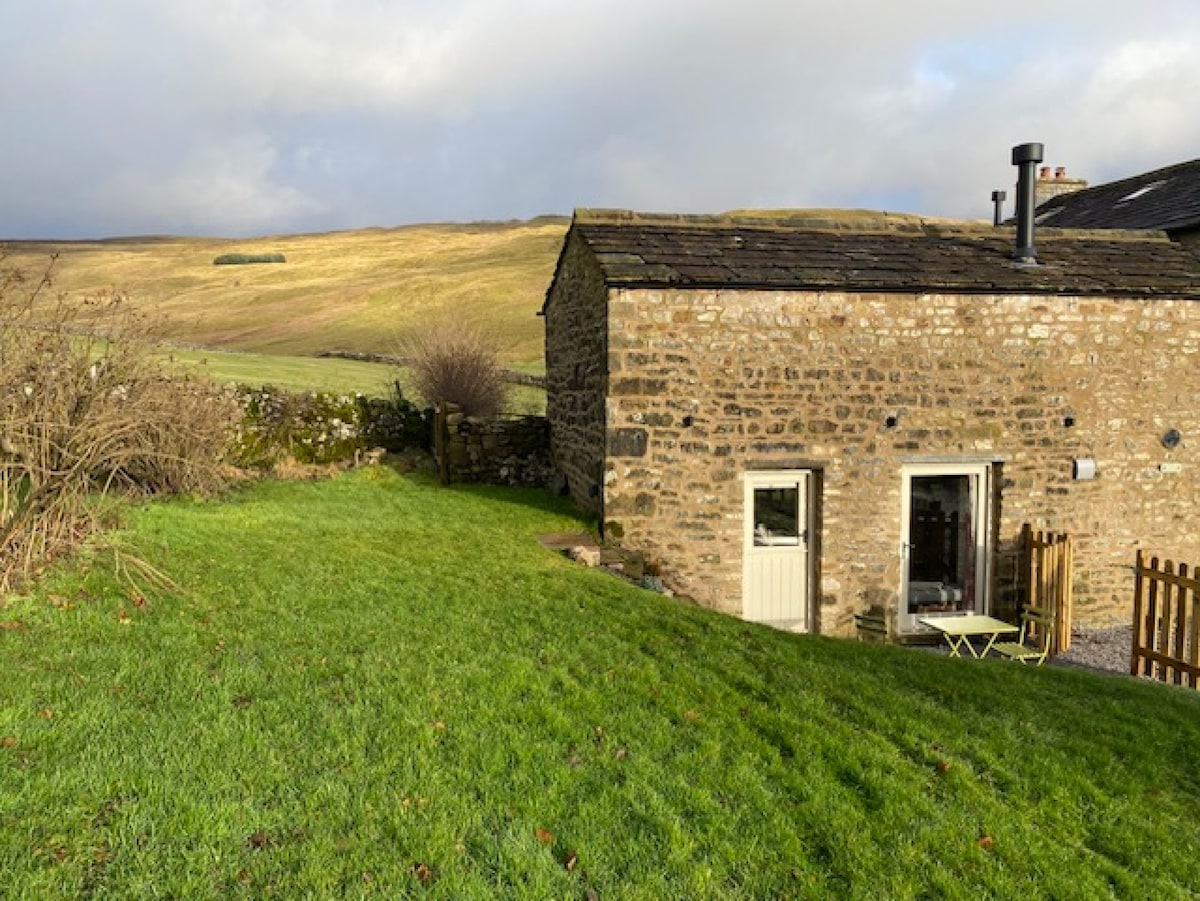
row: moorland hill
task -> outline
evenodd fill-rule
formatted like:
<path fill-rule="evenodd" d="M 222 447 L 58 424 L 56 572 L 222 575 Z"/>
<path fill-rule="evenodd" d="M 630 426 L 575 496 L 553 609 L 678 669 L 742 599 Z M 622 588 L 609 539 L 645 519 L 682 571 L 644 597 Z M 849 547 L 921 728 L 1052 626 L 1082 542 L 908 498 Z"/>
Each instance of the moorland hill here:
<path fill-rule="evenodd" d="M 0 244 L 6 263 L 36 276 L 54 256 L 53 289 L 75 299 L 119 292 L 137 308 L 163 320 L 167 339 L 178 346 L 295 357 L 333 350 L 380 354 L 395 353 L 397 339 L 406 330 L 434 318 L 474 323 L 494 337 L 507 364 L 539 366 L 542 356 L 542 322 L 537 316 L 569 221 L 561 217 L 545 217 L 521 222 L 424 225 L 236 240 L 161 236 L 82 241 L 13 242 Z M 214 266 L 214 259 L 231 254 L 258 256 L 280 253 L 287 262 Z"/>

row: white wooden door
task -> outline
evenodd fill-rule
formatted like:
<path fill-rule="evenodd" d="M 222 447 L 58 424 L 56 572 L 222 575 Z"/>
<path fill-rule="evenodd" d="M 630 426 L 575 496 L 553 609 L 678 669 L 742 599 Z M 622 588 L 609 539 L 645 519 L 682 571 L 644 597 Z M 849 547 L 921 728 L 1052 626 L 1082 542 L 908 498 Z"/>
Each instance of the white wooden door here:
<path fill-rule="evenodd" d="M 793 631 L 809 631 L 811 624 L 810 586 L 811 470 L 753 472 L 745 474 L 743 597 L 743 617 L 748 620 L 765 623 Z"/>

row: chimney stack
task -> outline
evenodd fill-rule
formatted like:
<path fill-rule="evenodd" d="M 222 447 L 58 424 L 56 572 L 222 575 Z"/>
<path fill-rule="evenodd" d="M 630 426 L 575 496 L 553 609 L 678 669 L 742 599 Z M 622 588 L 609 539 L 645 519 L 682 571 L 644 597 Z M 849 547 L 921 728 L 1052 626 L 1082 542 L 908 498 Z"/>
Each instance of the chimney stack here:
<path fill-rule="evenodd" d="M 1035 204 L 1039 207 L 1048 200 L 1061 195 L 1075 192 L 1087 188 L 1088 184 L 1086 180 L 1068 177 L 1066 166 L 1049 167 L 1044 165 L 1040 170 L 1035 193 Z"/>
<path fill-rule="evenodd" d="M 994 206 L 994 210 L 993 223 L 994 227 L 999 227 L 1003 221 L 1003 204 L 1007 196 L 1005 191 L 1001 190 L 994 190 L 991 195 Z"/>
<path fill-rule="evenodd" d="M 1034 224 L 1036 177 L 1036 166 L 1043 160 L 1044 148 L 1041 143 L 1028 143 L 1012 148 L 1012 164 L 1018 167 L 1018 179 L 1016 197 L 1016 245 L 1013 256 L 1018 262 L 1035 265 L 1037 261 L 1034 243 Z"/>

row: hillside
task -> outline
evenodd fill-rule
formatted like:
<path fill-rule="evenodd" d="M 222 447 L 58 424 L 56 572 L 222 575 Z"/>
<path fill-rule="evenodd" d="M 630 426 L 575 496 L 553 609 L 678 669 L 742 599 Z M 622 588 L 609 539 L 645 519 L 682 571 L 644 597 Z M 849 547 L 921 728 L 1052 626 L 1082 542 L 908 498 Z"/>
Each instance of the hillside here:
<path fill-rule="evenodd" d="M 332 350 L 394 355 L 398 336 L 423 322 L 444 318 L 477 325 L 495 339 L 505 365 L 535 371 L 543 366 L 543 324 L 538 315 L 569 220 L 547 216 L 527 221 L 465 224 L 434 224 L 305 235 L 285 235 L 241 240 L 179 237 L 135 237 L 88 241 L 0 242 L 0 257 L 33 275 L 42 271 L 51 255 L 56 255 L 55 289 L 77 299 L 117 291 L 139 308 L 163 319 L 166 338 L 175 347 L 238 353 L 234 359 L 217 354 L 178 355 L 185 364 L 203 360 L 210 374 L 219 380 L 247 378 L 297 387 L 288 380 L 297 359 Z M 789 210 L 738 210 L 723 214 L 747 218 L 790 218 L 834 225 L 868 220 L 922 222 L 921 217 L 864 210 L 793 209 Z M 345 376 L 329 365 L 308 360 L 303 371 L 312 373 L 313 386 L 337 382 L 354 391 L 390 381 L 390 370 L 377 377 Z M 285 264 L 213 265 L 220 254 L 284 254 Z"/>
<path fill-rule="evenodd" d="M 434 225 L 235 240 L 176 237 L 128 238 L 83 242 L 14 242 L 0 245 L 8 263 L 35 274 L 57 253 L 54 288 L 74 298 L 119 291 L 139 308 L 163 318 L 170 341 L 180 346 L 302 357 L 328 350 L 394 354 L 397 335 L 422 321 L 444 317 L 475 323 L 496 338 L 506 364 L 539 367 L 542 357 L 542 322 L 537 316 L 567 225 L 567 219 L 547 217 L 526 222 Z M 286 264 L 213 266 L 214 257 L 230 253 L 283 253 Z"/>

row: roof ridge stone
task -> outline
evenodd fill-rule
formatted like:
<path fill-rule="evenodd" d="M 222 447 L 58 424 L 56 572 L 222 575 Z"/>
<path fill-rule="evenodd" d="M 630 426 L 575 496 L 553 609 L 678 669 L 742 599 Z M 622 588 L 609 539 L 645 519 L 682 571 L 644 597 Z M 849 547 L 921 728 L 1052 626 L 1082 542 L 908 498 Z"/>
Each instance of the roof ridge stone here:
<path fill-rule="evenodd" d="M 746 230 L 844 232 L 889 235 L 925 235 L 939 237 L 987 238 L 1004 237 L 1011 241 L 1016 229 L 1012 226 L 997 227 L 987 222 L 857 210 L 801 210 L 790 216 L 787 211 L 779 211 L 783 215 L 769 215 L 772 211 L 764 211 L 764 215 L 748 215 L 737 211 L 717 214 L 697 214 L 644 212 L 627 209 L 576 208 L 571 224 L 698 228 L 737 228 Z M 1168 235 L 1160 230 L 1055 228 L 1051 226 L 1039 226 L 1036 237 L 1052 240 L 1170 242 Z M 839 212 L 853 215 L 838 217 Z"/>

